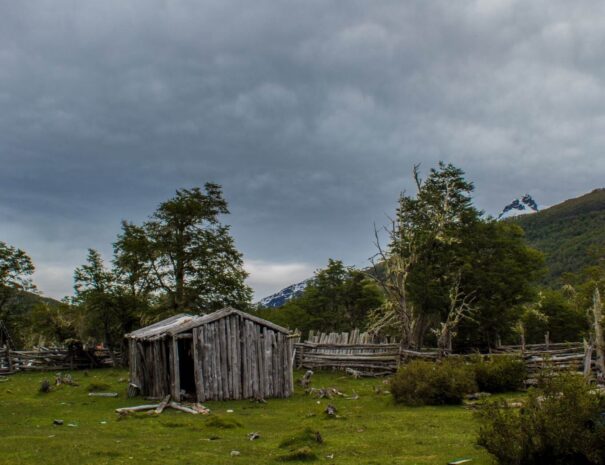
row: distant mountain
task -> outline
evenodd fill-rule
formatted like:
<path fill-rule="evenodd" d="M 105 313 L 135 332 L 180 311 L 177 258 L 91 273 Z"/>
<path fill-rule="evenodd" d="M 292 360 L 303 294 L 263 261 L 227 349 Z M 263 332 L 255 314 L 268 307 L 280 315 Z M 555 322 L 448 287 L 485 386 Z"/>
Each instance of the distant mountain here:
<path fill-rule="evenodd" d="M 276 293 L 266 297 L 262 299 L 258 302 L 258 305 L 265 308 L 276 308 L 280 307 L 290 300 L 301 295 L 306 287 L 309 281 L 309 279 L 302 282 L 295 284 L 289 286 L 283 289 Z"/>
<path fill-rule="evenodd" d="M 531 195 L 527 194 L 522 197 L 514 199 L 510 204 L 506 205 L 500 214 L 499 213 L 498 219 L 501 219 L 522 214 L 530 213 L 539 211 L 538 205 L 532 197 Z"/>
<path fill-rule="evenodd" d="M 588 266 L 595 264 L 597 259 L 591 253 L 592 249 L 597 248 L 605 249 L 605 189 L 597 189 L 577 198 L 567 200 L 559 204 L 537 212 L 531 215 L 524 215 L 509 219 L 523 227 L 529 244 L 544 253 L 549 271 L 546 279 L 548 283 L 557 283 L 557 278 L 566 272 L 577 272 Z"/>

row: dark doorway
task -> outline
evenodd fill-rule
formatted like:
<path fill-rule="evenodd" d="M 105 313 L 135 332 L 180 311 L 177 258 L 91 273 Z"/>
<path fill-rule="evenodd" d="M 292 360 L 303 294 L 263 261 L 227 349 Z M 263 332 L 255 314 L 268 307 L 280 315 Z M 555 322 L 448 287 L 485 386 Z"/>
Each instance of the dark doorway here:
<path fill-rule="evenodd" d="M 192 339 L 179 339 L 178 342 L 179 364 L 180 382 L 180 389 L 185 392 L 185 397 L 188 398 L 195 399 L 196 395 L 196 390 L 194 372 L 194 360 L 192 350 Z"/>

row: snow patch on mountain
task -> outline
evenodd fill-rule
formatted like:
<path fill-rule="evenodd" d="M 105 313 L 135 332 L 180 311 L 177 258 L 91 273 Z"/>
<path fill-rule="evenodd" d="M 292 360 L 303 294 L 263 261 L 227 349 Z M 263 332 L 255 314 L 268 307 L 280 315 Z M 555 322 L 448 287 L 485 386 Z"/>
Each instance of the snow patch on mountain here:
<path fill-rule="evenodd" d="M 280 307 L 290 300 L 301 295 L 308 284 L 310 280 L 305 280 L 305 281 L 294 284 L 287 287 L 283 289 L 276 293 L 261 299 L 258 303 L 259 306 L 265 308 L 276 308 Z"/>
<path fill-rule="evenodd" d="M 520 215 L 525 214 L 538 212 L 539 210 L 538 204 L 535 201 L 531 195 L 527 194 L 522 197 L 514 199 L 510 204 L 506 205 L 500 214 L 499 213 L 498 219 L 506 218 Z"/>

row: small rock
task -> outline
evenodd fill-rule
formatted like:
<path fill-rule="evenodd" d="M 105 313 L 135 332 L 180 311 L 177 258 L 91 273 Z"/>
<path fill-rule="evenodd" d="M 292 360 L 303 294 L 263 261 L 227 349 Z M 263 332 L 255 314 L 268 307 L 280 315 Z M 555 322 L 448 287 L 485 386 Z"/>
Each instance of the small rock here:
<path fill-rule="evenodd" d="M 328 416 L 333 417 L 337 416 L 336 415 L 337 409 L 331 404 L 326 407 L 325 412 Z"/>
<path fill-rule="evenodd" d="M 46 393 L 50 392 L 51 387 L 50 382 L 46 379 L 41 382 L 41 384 L 39 390 L 42 393 Z"/>
<path fill-rule="evenodd" d="M 225 412 L 229 413 L 233 413 L 235 411 L 231 409 L 229 409 Z"/>
<path fill-rule="evenodd" d="M 240 456 L 241 454 L 240 452 L 236 450 L 232 450 L 230 454 L 233 457 Z"/>
<path fill-rule="evenodd" d="M 57 425 L 60 426 L 64 424 L 64 420 L 58 419 L 54 419 L 53 421 L 53 425 Z"/>

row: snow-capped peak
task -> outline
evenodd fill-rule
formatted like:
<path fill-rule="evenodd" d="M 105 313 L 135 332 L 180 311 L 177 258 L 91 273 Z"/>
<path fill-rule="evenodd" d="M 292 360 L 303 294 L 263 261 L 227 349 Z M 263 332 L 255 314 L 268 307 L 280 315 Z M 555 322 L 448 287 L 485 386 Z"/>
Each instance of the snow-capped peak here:
<path fill-rule="evenodd" d="M 539 211 L 538 205 L 530 194 L 525 194 L 523 197 L 514 199 L 510 204 L 506 205 L 498 217 L 500 219 L 506 217 L 517 216 L 521 214 L 531 213 Z"/>
<path fill-rule="evenodd" d="M 280 307 L 290 300 L 301 295 L 304 290 L 308 284 L 309 280 L 305 280 L 305 281 L 291 285 L 281 290 L 276 293 L 261 299 L 258 303 L 259 307 L 270 308 L 275 308 Z"/>

